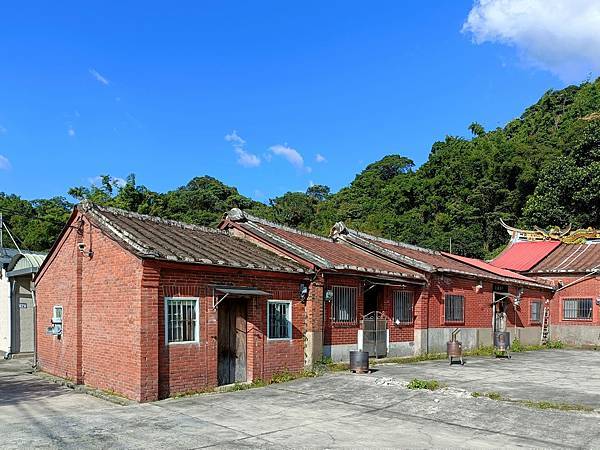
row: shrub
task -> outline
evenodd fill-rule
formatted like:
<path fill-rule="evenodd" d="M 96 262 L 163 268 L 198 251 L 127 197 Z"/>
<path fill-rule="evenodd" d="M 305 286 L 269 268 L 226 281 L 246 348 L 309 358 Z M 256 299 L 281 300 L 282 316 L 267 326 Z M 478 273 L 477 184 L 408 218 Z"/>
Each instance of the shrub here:
<path fill-rule="evenodd" d="M 554 341 L 550 340 L 546 343 L 546 348 L 551 349 L 560 349 L 564 348 L 564 344 L 559 340 Z"/>

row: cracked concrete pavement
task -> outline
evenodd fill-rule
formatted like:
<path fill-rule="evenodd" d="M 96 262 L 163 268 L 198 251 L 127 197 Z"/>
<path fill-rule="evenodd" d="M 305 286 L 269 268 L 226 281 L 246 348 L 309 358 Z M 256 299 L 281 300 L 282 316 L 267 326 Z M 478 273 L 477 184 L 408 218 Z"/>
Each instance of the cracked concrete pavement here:
<path fill-rule="evenodd" d="M 0 362 L 0 448 L 198 448 L 213 447 L 228 448 L 251 447 L 267 448 L 328 447 L 510 447 L 589 448 L 600 447 L 600 430 L 597 426 L 600 414 L 533 409 L 515 404 L 471 397 L 470 391 L 495 391 L 514 398 L 584 403 L 600 409 L 600 402 L 596 388 L 600 375 L 600 352 L 553 351 L 519 354 L 507 361 L 479 358 L 470 358 L 464 367 L 450 366 L 444 361 L 433 361 L 411 365 L 384 365 L 370 375 L 333 374 L 245 391 L 204 395 L 129 406 L 119 406 L 48 382 L 26 372 L 27 365 L 18 360 Z M 411 378 L 436 379 L 447 384 L 449 389 L 434 392 L 407 390 L 405 385 Z"/>

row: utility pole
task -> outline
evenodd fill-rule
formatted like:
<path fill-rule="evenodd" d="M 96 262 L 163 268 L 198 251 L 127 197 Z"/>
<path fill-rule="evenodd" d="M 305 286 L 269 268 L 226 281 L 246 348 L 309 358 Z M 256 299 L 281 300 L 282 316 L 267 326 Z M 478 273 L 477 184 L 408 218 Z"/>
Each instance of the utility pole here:
<path fill-rule="evenodd" d="M 449 253 L 452 253 L 452 239 L 450 236 L 449 241 Z"/>

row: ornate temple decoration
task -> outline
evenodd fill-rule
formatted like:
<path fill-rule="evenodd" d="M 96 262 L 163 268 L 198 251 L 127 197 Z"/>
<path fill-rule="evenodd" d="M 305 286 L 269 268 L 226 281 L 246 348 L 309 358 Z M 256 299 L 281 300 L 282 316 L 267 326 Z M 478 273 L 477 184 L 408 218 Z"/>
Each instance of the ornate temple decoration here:
<path fill-rule="evenodd" d="M 583 244 L 591 240 L 596 240 L 600 239 L 600 230 L 591 227 L 584 229 L 579 229 L 571 232 L 571 225 L 563 229 L 557 226 L 552 227 L 547 230 L 537 227 L 532 230 L 521 229 L 509 226 L 500 218 L 501 224 L 511 236 L 512 242 L 523 241 L 560 241 L 567 244 Z"/>

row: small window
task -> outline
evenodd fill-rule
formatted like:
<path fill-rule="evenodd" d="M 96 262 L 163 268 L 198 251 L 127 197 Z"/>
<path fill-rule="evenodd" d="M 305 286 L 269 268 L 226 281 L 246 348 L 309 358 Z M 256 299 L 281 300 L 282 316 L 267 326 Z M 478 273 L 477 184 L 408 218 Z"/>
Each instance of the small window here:
<path fill-rule="evenodd" d="M 268 334 L 268 339 L 292 339 L 292 327 L 291 302 L 287 301 L 269 301 L 267 314 Z"/>
<path fill-rule="evenodd" d="M 198 342 L 199 327 L 198 310 L 198 299 L 184 298 L 165 298 L 165 311 L 166 329 L 167 343 Z"/>
<path fill-rule="evenodd" d="M 357 288 L 353 287 L 338 286 L 334 286 L 333 289 L 332 314 L 332 320 L 335 322 L 350 323 L 356 321 L 356 306 Z"/>
<path fill-rule="evenodd" d="M 413 292 L 407 291 L 394 291 L 394 321 L 402 323 L 413 323 Z"/>
<path fill-rule="evenodd" d="M 571 299 L 565 299 L 563 305 L 563 320 L 592 320 L 592 308 L 593 302 L 591 298 L 573 298 Z"/>
<path fill-rule="evenodd" d="M 63 312 L 63 307 L 60 305 L 55 305 L 54 307 L 53 305 L 53 310 L 52 323 L 57 324 L 62 324 Z"/>
<path fill-rule="evenodd" d="M 542 305 L 541 301 L 532 301 L 530 305 L 530 318 L 531 322 L 535 323 L 539 323 L 541 320 L 541 305 Z"/>
<path fill-rule="evenodd" d="M 464 297 L 461 295 L 455 295 L 447 294 L 445 297 L 445 322 L 464 322 Z"/>

